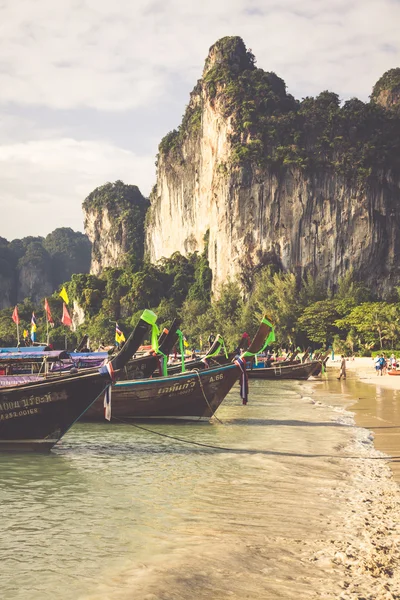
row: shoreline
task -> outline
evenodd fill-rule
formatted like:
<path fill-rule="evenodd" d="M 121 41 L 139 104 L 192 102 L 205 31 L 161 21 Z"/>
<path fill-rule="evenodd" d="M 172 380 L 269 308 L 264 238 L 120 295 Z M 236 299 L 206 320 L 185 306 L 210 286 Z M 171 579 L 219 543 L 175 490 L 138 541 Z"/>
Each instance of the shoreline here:
<path fill-rule="evenodd" d="M 374 360 L 370 357 L 354 357 L 356 358 L 346 360 L 346 364 L 347 378 L 353 378 L 355 377 L 363 383 L 379 385 L 381 387 L 388 389 L 400 391 L 400 376 L 393 376 L 388 374 L 380 376 L 376 374 Z M 330 358 L 327 365 L 329 372 L 337 370 L 336 377 L 339 372 L 340 364 L 339 360 L 331 361 Z"/>
<path fill-rule="evenodd" d="M 329 541 L 329 536 L 324 541 L 323 547 L 310 559 L 323 569 L 329 564 L 340 572 L 342 593 L 337 596 L 338 600 L 391 600 L 400 598 L 400 527 L 400 465 L 394 469 L 393 457 L 400 454 L 400 426 L 395 425 L 395 447 L 387 447 L 384 442 L 387 435 L 388 419 L 379 413 L 394 391 L 400 400 L 400 382 L 382 385 L 381 380 L 398 380 L 392 376 L 376 376 L 373 371 L 372 359 L 371 363 L 352 361 L 345 381 L 337 382 L 338 366 L 328 368 L 328 378 L 323 379 L 313 387 L 312 401 L 318 405 L 330 405 L 338 414 L 338 422 L 349 425 L 354 431 L 352 439 L 341 451 L 347 456 L 349 469 L 337 489 L 337 495 L 342 506 L 339 521 L 332 520 L 340 535 Z M 377 413 L 375 421 L 370 419 L 375 407 Z"/>
<path fill-rule="evenodd" d="M 340 388 L 341 394 L 349 394 L 356 400 L 347 409 L 354 415 L 356 425 L 373 432 L 375 448 L 387 455 L 395 479 L 400 485 L 400 376 L 382 375 L 375 374 L 374 364 L 371 358 L 356 358 L 346 362 L 347 372 L 347 378 L 336 383 Z M 328 366 L 328 377 L 334 388 L 339 368 Z"/>

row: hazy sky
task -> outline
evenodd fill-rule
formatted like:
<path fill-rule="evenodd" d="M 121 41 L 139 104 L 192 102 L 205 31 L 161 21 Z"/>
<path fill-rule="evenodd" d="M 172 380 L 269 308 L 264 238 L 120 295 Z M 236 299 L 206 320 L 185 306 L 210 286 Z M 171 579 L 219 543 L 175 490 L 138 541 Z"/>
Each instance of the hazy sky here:
<path fill-rule="evenodd" d="M 356 96 L 366 101 L 374 83 L 387 69 L 400 66 L 400 0 L 203 0 L 197 3 L 186 0 L 0 0 L 0 235 L 9 239 L 30 235 L 45 235 L 60 225 L 83 230 L 82 201 L 98 185 L 119 179 L 139 186 L 146 196 L 155 182 L 155 156 L 160 138 L 179 124 L 191 90 L 200 76 L 209 47 L 219 38 L 228 35 L 240 35 L 256 56 L 258 66 L 275 72 L 285 80 L 289 92 L 299 98 L 329 89 L 338 93 L 343 100 Z"/>

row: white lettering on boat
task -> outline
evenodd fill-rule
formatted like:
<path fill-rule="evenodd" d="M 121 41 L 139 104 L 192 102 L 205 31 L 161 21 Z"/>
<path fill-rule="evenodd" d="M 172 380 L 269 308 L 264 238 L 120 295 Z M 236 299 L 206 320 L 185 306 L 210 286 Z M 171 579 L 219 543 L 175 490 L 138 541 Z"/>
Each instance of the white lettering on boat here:
<path fill-rule="evenodd" d="M 33 406 L 37 406 L 43 404 L 65 400 L 67 399 L 67 393 L 63 390 L 59 392 L 51 392 L 44 395 L 38 396 L 33 395 L 16 400 L 4 401 L 0 403 L 0 411 L 7 411 L 24 408 L 28 408 Z M 16 416 L 26 416 L 21 414 L 16 413 Z"/>
<path fill-rule="evenodd" d="M 161 388 L 158 390 L 158 394 L 181 393 L 189 392 L 189 391 L 193 390 L 196 385 L 196 382 L 197 381 L 193 380 L 186 383 L 182 383 L 178 382 L 171 386 Z"/>

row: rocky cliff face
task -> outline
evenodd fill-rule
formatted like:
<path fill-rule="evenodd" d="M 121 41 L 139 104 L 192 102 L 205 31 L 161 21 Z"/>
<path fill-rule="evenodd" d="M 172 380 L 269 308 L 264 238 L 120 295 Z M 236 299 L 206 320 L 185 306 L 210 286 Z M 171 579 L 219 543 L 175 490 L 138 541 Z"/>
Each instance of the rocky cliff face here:
<path fill-rule="evenodd" d="M 371 99 L 385 108 L 392 108 L 400 105 L 400 68 L 388 70 L 378 81 L 374 87 L 371 95 Z"/>
<path fill-rule="evenodd" d="M 148 200 L 144 198 L 136 186 L 123 184 L 120 180 L 113 184 L 109 183 L 94 190 L 83 203 L 85 232 L 92 244 L 92 251 L 90 273 L 98 276 L 105 268 L 112 267 L 112 268 L 130 265 L 134 268 L 138 266 L 143 257 L 144 237 L 144 221 L 146 212 L 149 205 Z"/>
<path fill-rule="evenodd" d="M 399 181 L 400 165 L 395 136 L 400 132 L 400 119 L 395 113 L 386 118 L 384 109 L 376 104 L 367 105 L 353 98 L 342 107 L 336 94 L 324 92 L 316 99 L 307 98 L 301 104 L 286 93 L 285 84 L 275 75 L 255 68 L 253 55 L 245 47 L 240 38 L 224 38 L 211 48 L 202 77 L 195 88 L 179 130 L 170 133 L 160 144 L 156 188 L 152 195 L 146 235 L 147 251 L 152 262 L 179 250 L 182 254 L 204 249 L 204 236 L 209 231 L 208 257 L 213 273 L 213 290 L 231 278 L 239 277 L 245 285 L 259 265 L 273 263 L 301 274 L 307 270 L 322 277 L 332 288 L 349 267 L 383 293 L 400 283 L 400 194 Z M 381 152 L 381 143 L 392 147 L 388 153 Z"/>

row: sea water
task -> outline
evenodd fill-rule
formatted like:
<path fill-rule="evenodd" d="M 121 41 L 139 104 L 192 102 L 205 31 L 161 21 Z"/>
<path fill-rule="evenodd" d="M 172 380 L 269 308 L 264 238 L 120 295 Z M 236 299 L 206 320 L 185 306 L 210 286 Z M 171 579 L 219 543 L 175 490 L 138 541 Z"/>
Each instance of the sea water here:
<path fill-rule="evenodd" d="M 77 424 L 48 455 L 0 454 L 0 559 L 0 595 L 3 600 L 64 600 L 191 599 L 300 598 L 335 597 L 338 574 L 328 566 L 319 571 L 310 560 L 313 551 L 341 535 L 333 525 L 341 508 L 339 487 L 352 468 L 346 460 L 346 449 L 355 431 L 345 412 L 333 402 L 327 389 L 316 402 L 311 383 L 251 381 L 250 403 L 243 407 L 236 385 L 210 423 L 142 424 L 146 428 L 170 437 L 164 437 L 124 424 Z"/>

